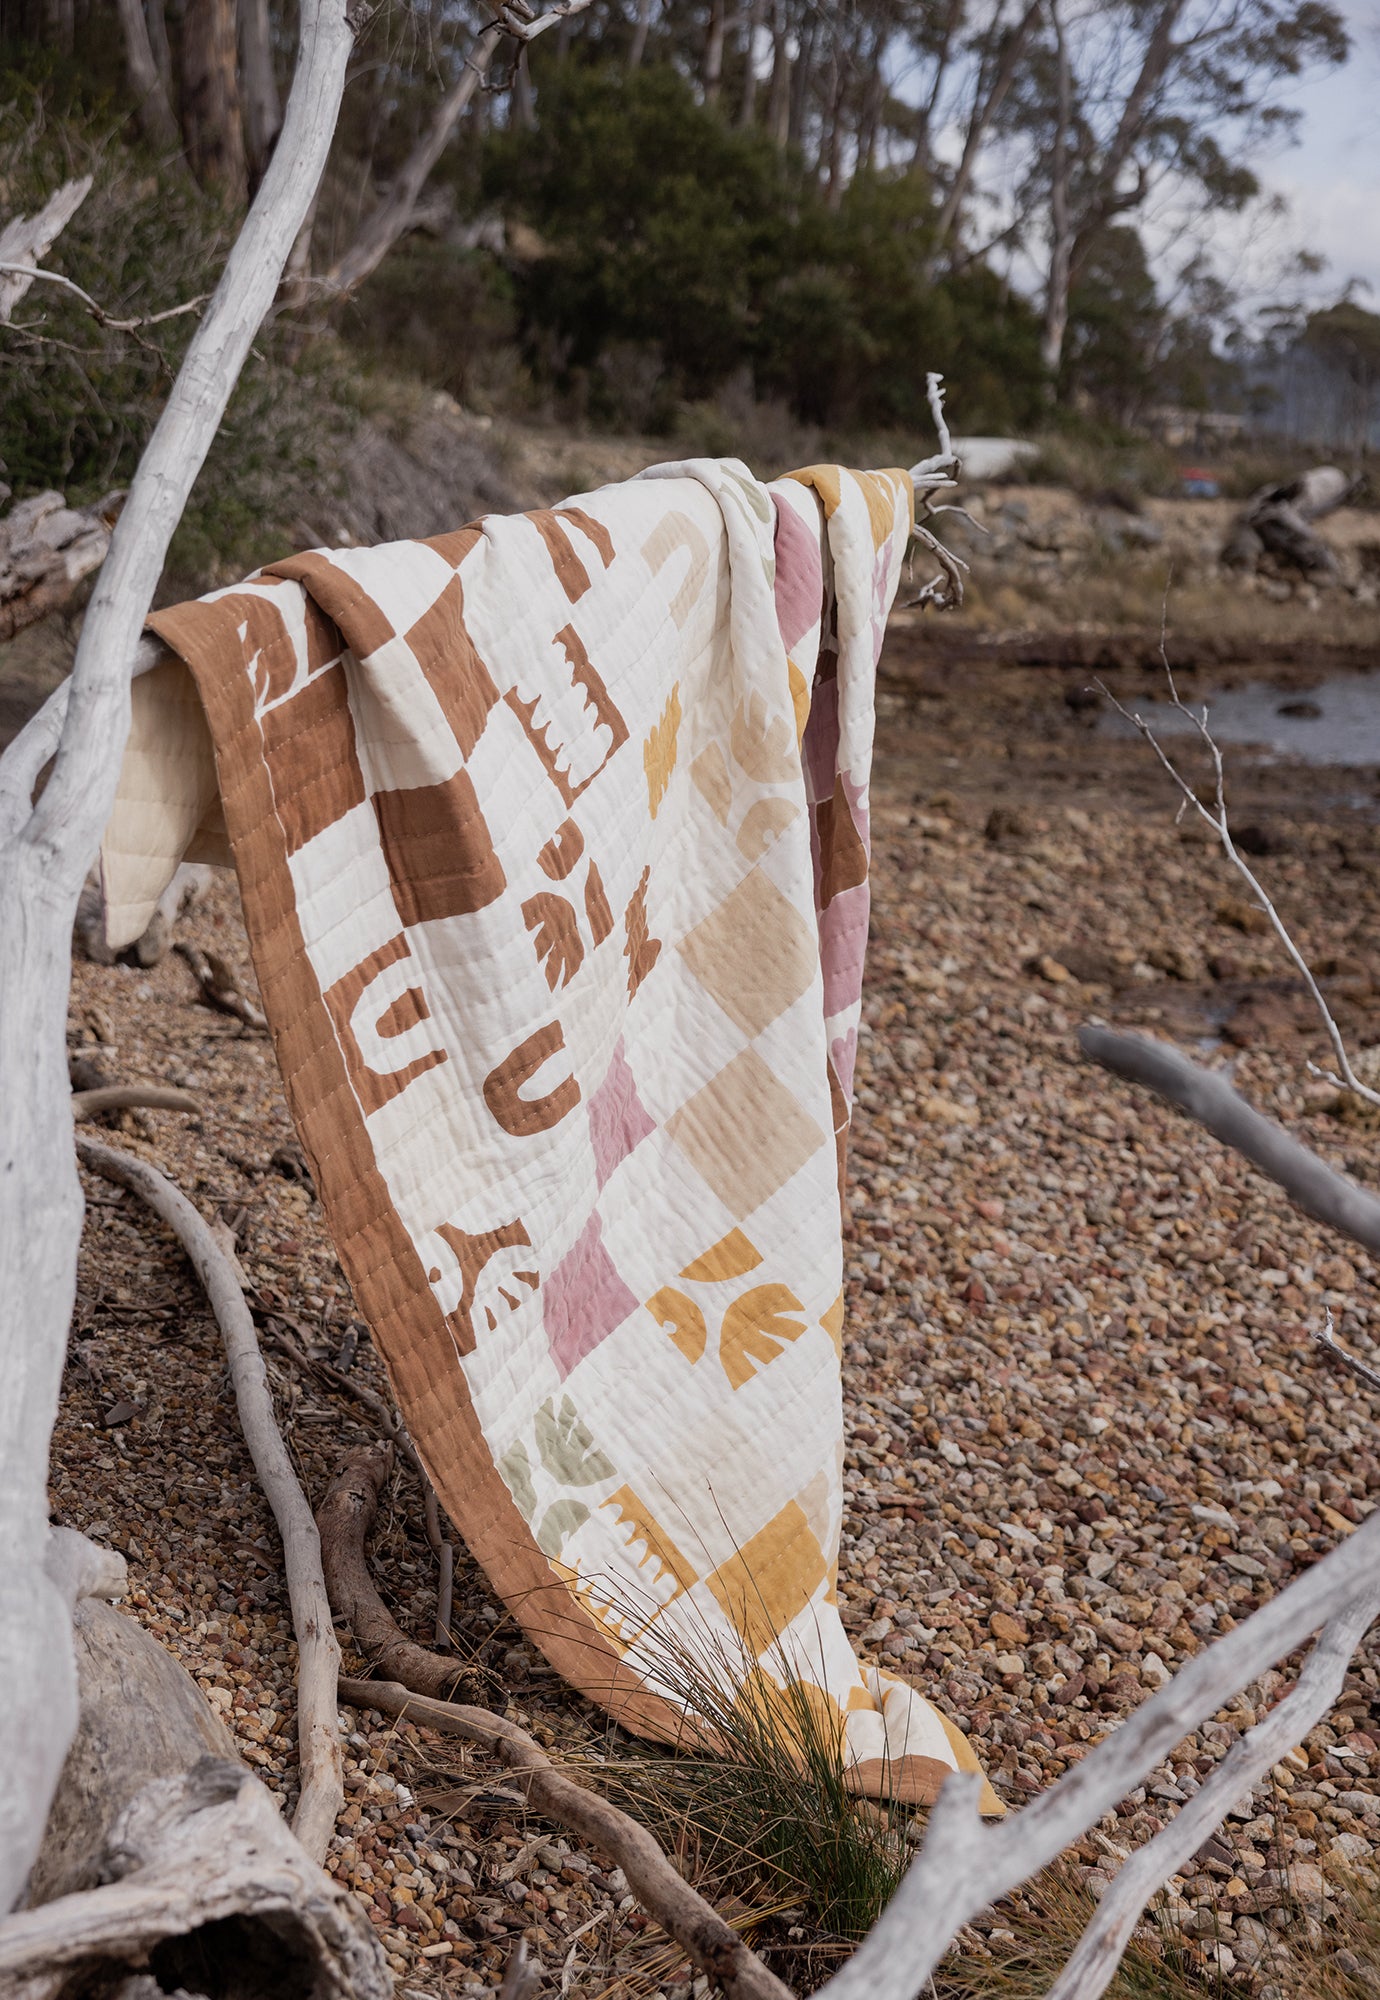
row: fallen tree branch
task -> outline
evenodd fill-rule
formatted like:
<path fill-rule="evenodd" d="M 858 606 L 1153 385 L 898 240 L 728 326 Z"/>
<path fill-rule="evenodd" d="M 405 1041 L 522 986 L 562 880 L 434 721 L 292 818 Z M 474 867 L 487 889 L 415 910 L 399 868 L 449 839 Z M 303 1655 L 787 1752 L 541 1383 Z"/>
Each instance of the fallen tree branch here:
<path fill-rule="evenodd" d="M 1352 1655 L 1380 1609 L 1380 1583 L 1375 1583 L 1322 1629 L 1292 1691 L 1232 1746 L 1224 1760 L 1169 1824 L 1120 1868 L 1046 2000 L 1098 2000 L 1111 1981 L 1141 1916 L 1152 1896 L 1186 1863 L 1235 1805 L 1266 1777 L 1275 1764 L 1329 1712 L 1341 1694 Z"/>
<path fill-rule="evenodd" d="M 1248 1104 L 1222 1074 L 1198 1066 L 1166 1043 L 1087 1024 L 1077 1031 L 1082 1052 L 1115 1074 L 1149 1088 L 1187 1114 L 1281 1186 L 1292 1201 L 1310 1215 L 1363 1245 L 1373 1255 L 1380 1256 L 1380 1200 L 1348 1181 L 1275 1123 Z"/>
<path fill-rule="evenodd" d="M 1043 1869 L 1124 1798 L 1190 1734 L 1239 1690 L 1373 1590 L 1380 1557 L 1379 1512 L 1244 1622 L 1187 1662 L 1174 1677 L 1043 1794 L 999 1823 L 984 1824 L 978 1812 L 980 1778 L 962 1771 L 949 1778 L 931 1812 L 925 1844 L 872 1931 L 847 1964 L 818 1990 L 818 2000 L 915 2000 L 955 1935 L 973 1916 Z M 1234 1801 L 1219 1794 L 1220 1811 L 1226 1812 Z"/>
<path fill-rule="evenodd" d="M 71 1100 L 74 1122 L 79 1123 L 111 1111 L 137 1108 L 196 1113 L 202 1108 L 199 1100 L 190 1093 L 176 1088 L 132 1084 L 104 1086 L 74 1093 Z"/>
<path fill-rule="evenodd" d="M 246 1963 L 281 1966 L 288 1946 L 299 1985 L 340 2000 L 382 2000 L 391 1990 L 382 1952 L 350 1891 L 310 1862 L 258 1780 L 241 1763 L 228 1730 L 184 1668 L 135 1619 L 112 1608 L 127 1586 L 124 1557 L 67 1528 L 54 1528 L 48 1546 L 47 1571 L 72 1608 L 81 1718 L 27 1886 L 27 1910 L 0 1923 L 0 1992 L 9 2000 L 50 2000 L 73 1991 L 130 1994 L 154 1951 L 169 1986 L 174 1968 L 198 1991 L 240 1990 Z"/>
<path fill-rule="evenodd" d="M 341 1698 L 354 1706 L 412 1721 L 457 1736 L 495 1754 L 513 1774 L 530 1806 L 608 1855 L 622 1869 L 635 1896 L 663 1929 L 730 2000 L 792 2000 L 790 1989 L 777 1979 L 717 1912 L 682 1878 L 650 1833 L 627 1814 L 564 1773 L 523 1729 L 488 1710 L 421 1696 L 394 1682 L 342 1679 Z"/>
<path fill-rule="evenodd" d="M 343 1772 L 336 1699 L 339 1656 L 322 1569 L 322 1551 L 316 1525 L 280 1433 L 253 1322 L 234 1269 L 203 1217 L 173 1183 L 146 1162 L 78 1135 L 78 1156 L 90 1169 L 137 1194 L 177 1234 L 201 1281 L 222 1333 L 242 1428 L 255 1468 L 281 1534 L 294 1628 L 298 1645 L 298 1737 L 301 1789 L 293 1827 L 304 1848 L 318 1862 L 324 1857 L 343 1799 Z"/>
<path fill-rule="evenodd" d="M 0 323 L 7 322 L 34 279 L 38 258 L 45 254 L 83 202 L 93 183 L 91 175 L 62 184 L 33 217 L 14 216 L 0 232 L 0 295 Z"/>
<path fill-rule="evenodd" d="M 300 0 L 298 63 L 279 143 L 134 476 L 83 622 L 52 772 L 36 800 L 31 736 L 17 758 L 0 760 L 0 1141 L 0 1591 L 0 1911 L 12 1909 L 31 1866 L 78 1717 L 70 1612 L 44 1571 L 49 1453 L 75 1290 L 82 1217 L 81 1188 L 71 1141 L 65 1033 L 71 978 L 71 938 L 79 897 L 113 804 L 129 725 L 131 666 L 169 545 L 319 182 L 334 131 L 354 35 L 343 0 Z"/>
<path fill-rule="evenodd" d="M 61 492 L 47 491 L 18 502 L 0 522 L 0 644 L 71 603 L 82 582 L 103 564 L 109 549 L 114 522 L 125 497 L 122 491 L 111 492 L 87 508 L 68 507 Z"/>
<path fill-rule="evenodd" d="M 349 1623 L 359 1648 L 381 1674 L 415 1691 L 436 1696 L 450 1693 L 465 1671 L 454 1657 L 444 1657 L 417 1644 L 400 1629 L 377 1591 L 367 1567 L 363 1547 L 393 1462 L 393 1444 L 386 1442 L 352 1448 L 345 1455 L 316 1513 L 324 1574 L 332 1609 Z"/>
<path fill-rule="evenodd" d="M 1374 1391 L 1380 1392 L 1380 1370 L 1348 1350 L 1337 1341 L 1330 1308 L 1326 1313 L 1325 1328 L 1314 1330 L 1314 1339 L 1323 1352 L 1337 1364 L 1353 1374 Z"/>
<path fill-rule="evenodd" d="M 238 1019 L 245 1025 L 260 1031 L 267 1031 L 268 1022 L 261 1010 L 242 990 L 234 971 L 217 954 L 205 952 L 193 945 L 181 940 L 175 948 L 186 961 L 198 983 L 203 1001 L 215 1009 Z"/>

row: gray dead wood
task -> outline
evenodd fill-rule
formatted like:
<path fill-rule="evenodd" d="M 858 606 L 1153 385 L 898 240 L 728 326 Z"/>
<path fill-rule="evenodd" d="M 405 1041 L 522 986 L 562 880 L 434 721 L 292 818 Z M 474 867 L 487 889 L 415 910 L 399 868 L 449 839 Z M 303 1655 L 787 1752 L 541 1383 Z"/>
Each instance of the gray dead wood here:
<path fill-rule="evenodd" d="M 88 1596 L 73 1614 L 81 1713 L 28 1888 L 28 1907 L 0 1923 L 0 2000 L 55 2000 L 77 1982 L 89 2000 L 128 1992 L 126 1982 L 155 1970 L 149 1992 L 251 1991 L 261 2000 L 381 2000 L 393 1991 L 382 1949 L 354 1898 L 306 1856 L 259 1780 L 238 1760 L 232 1738 L 191 1679 L 134 1619 Z"/>
<path fill-rule="evenodd" d="M 105 561 L 123 494 L 115 491 L 88 508 L 69 508 L 60 492 L 48 491 L 16 503 L 0 523 L 0 644 L 20 631 L 69 605 L 83 582 Z"/>
<path fill-rule="evenodd" d="M 128 950 L 135 963 L 146 970 L 160 963 L 173 944 L 176 926 L 183 914 L 197 906 L 209 892 L 215 872 L 209 864 L 181 862 L 157 904 L 145 931 Z M 90 962 L 112 964 L 118 956 L 106 939 L 106 914 L 99 867 L 90 872 L 80 898 L 74 932 L 74 944 Z"/>
<path fill-rule="evenodd" d="M 92 177 L 88 175 L 63 184 L 34 216 L 14 216 L 0 231 L 0 264 L 35 268 L 83 202 L 92 185 Z M 9 270 L 0 275 L 0 323 L 8 322 L 33 281 L 20 270 Z"/>
<path fill-rule="evenodd" d="M 32 762 L 52 719 L 22 733 L 0 762 L 0 1302 L 0 1684 L 0 1911 L 11 1910 L 39 1848 L 51 1798 L 78 1719 L 70 1612 L 45 1572 L 48 1456 L 75 1290 L 83 1202 L 72 1147 L 65 1037 L 73 925 L 80 893 L 113 804 L 130 715 L 130 676 L 142 629 L 178 521 L 318 186 L 337 118 L 353 36 L 344 0 L 301 0 L 299 58 L 283 130 L 264 180 L 143 456 L 96 580 L 74 662 L 53 768 L 37 802 L 33 792 L 46 756 Z"/>
<path fill-rule="evenodd" d="M 282 1538 L 290 1602 L 298 1648 L 298 1735 L 301 1790 L 293 1827 L 304 1848 L 318 1862 L 325 1854 L 343 1799 L 343 1770 L 336 1695 L 339 1656 L 322 1569 L 322 1553 L 317 1527 L 277 1425 L 263 1360 L 236 1266 L 205 1219 L 169 1180 L 143 1161 L 79 1135 L 77 1145 L 82 1161 L 96 1172 L 136 1193 L 178 1235 L 206 1292 L 223 1337 L 242 1428 L 260 1484 L 269 1501 Z"/>
<path fill-rule="evenodd" d="M 1148 1087 L 1180 1109 L 1279 1184 L 1301 1209 L 1380 1256 L 1380 1201 L 1340 1175 L 1271 1120 L 1250 1106 L 1221 1074 L 1196 1065 L 1166 1043 L 1097 1026 L 1083 1026 L 1077 1034 L 1084 1053 L 1115 1074 Z"/>
<path fill-rule="evenodd" d="M 1355 492 L 1357 483 L 1337 467 L 1319 465 L 1292 480 L 1260 488 L 1236 517 L 1220 558 L 1228 567 L 1253 570 L 1265 555 L 1288 567 L 1310 574 L 1333 574 L 1338 566 L 1335 553 L 1311 525 L 1339 507 Z"/>

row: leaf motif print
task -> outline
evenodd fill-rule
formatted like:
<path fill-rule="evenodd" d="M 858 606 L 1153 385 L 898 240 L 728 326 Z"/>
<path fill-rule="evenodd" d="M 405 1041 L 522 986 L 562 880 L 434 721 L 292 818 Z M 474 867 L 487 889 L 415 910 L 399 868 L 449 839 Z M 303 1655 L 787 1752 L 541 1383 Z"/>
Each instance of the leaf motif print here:
<path fill-rule="evenodd" d="M 530 1461 L 524 1444 L 519 1440 L 513 1443 L 499 1461 L 498 1469 L 523 1518 L 530 1523 L 537 1507 L 537 1497 L 532 1478 Z"/>
<path fill-rule="evenodd" d="M 523 903 L 522 912 L 526 926 L 533 934 L 538 960 L 542 963 L 549 988 L 554 991 L 560 986 L 567 985 L 582 963 L 584 951 L 574 910 L 564 896 L 542 890 Z"/>
<path fill-rule="evenodd" d="M 556 1411 L 554 1398 L 548 1399 L 537 1412 L 534 1429 L 543 1464 L 552 1475 L 566 1485 L 577 1486 L 589 1485 L 613 1476 L 616 1468 L 596 1445 L 592 1435 L 580 1418 L 572 1399 L 567 1395 L 562 1398 L 560 1410 Z"/>
<path fill-rule="evenodd" d="M 720 1359 L 733 1390 L 739 1389 L 759 1371 L 754 1362 L 765 1368 L 782 1352 L 781 1342 L 796 1340 L 805 1330 L 805 1322 L 785 1317 L 788 1313 L 804 1313 L 803 1305 L 787 1287 L 777 1282 L 751 1288 L 725 1311 L 720 1340 Z"/>
<path fill-rule="evenodd" d="M 550 1560 L 559 1556 L 566 1540 L 585 1521 L 590 1518 L 590 1509 L 585 1503 L 563 1497 L 546 1510 L 535 1536 L 538 1546 Z"/>

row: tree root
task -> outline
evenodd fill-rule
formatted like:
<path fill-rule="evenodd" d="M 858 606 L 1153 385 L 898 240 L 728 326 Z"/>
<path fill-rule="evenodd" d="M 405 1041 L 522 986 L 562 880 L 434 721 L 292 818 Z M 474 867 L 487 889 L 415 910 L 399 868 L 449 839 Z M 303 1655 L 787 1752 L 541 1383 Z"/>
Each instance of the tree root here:
<path fill-rule="evenodd" d="M 601 1850 L 621 1868 L 642 1906 L 730 2000 L 791 2000 L 790 1992 L 700 1895 L 685 1882 L 646 1827 L 563 1772 L 525 1730 L 486 1709 L 434 1698 L 429 1688 L 455 1680 L 455 1664 L 407 1641 L 379 1596 L 368 1570 L 363 1547 L 392 1461 L 391 1445 L 361 1447 L 347 1454 L 318 1512 L 324 1565 L 333 1608 L 350 1623 L 361 1649 L 399 1678 L 381 1681 L 341 1679 L 340 1698 L 359 1708 L 372 1708 L 456 1735 L 495 1754 L 513 1774 L 532 1807 Z"/>

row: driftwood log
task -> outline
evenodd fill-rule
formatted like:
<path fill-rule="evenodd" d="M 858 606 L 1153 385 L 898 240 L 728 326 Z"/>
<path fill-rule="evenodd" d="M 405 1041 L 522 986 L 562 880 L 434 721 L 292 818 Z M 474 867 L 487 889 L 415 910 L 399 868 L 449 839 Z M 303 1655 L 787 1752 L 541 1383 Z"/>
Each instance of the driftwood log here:
<path fill-rule="evenodd" d="M 79 1991 L 84 2000 L 123 2000 L 143 1974 L 157 1981 L 148 1990 L 276 2000 L 380 2000 L 392 1990 L 381 1949 L 354 1898 L 313 1863 L 286 1827 L 269 1793 L 238 1758 L 232 1738 L 192 1680 L 136 1621 L 89 1591 L 122 1592 L 124 1560 L 68 1531 L 58 1530 L 47 1568 L 66 1595 L 76 1593 L 73 1618 L 81 1717 L 26 1890 L 26 1908 L 0 1926 L 0 2000 L 52 2000 Z"/>
<path fill-rule="evenodd" d="M 125 495 L 113 491 L 89 508 L 69 508 L 61 492 L 47 491 L 18 502 L 0 522 L 0 643 L 72 602 L 82 582 L 102 565 L 109 550 L 113 526 Z"/>
<path fill-rule="evenodd" d="M 1253 571 L 1267 557 L 1281 566 L 1312 575 L 1332 575 L 1338 568 L 1337 557 L 1312 524 L 1342 505 L 1356 489 L 1356 482 L 1335 466 L 1318 466 L 1289 481 L 1262 487 L 1251 497 L 1234 522 L 1220 559 L 1228 567 Z"/>

